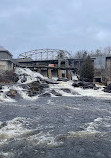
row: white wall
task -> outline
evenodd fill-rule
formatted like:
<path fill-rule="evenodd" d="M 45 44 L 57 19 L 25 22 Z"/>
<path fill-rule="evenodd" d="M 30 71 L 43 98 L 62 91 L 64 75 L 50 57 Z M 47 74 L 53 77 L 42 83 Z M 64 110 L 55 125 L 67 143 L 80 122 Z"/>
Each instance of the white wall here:
<path fill-rule="evenodd" d="M 12 63 L 8 61 L 0 61 L 0 70 L 5 70 L 6 72 L 6 70 L 10 71 L 13 70 L 13 63 Z"/>

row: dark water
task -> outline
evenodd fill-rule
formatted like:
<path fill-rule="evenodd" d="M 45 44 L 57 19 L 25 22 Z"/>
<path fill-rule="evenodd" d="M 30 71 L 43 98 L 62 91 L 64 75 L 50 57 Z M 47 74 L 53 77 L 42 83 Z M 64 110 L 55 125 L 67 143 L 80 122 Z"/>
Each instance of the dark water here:
<path fill-rule="evenodd" d="M 100 99 L 85 97 L 55 97 L 53 98 L 40 98 L 35 101 L 28 101 L 22 100 L 18 102 L 14 103 L 5 103 L 1 102 L 0 105 L 0 158 L 111 158 L 111 100 Z"/>

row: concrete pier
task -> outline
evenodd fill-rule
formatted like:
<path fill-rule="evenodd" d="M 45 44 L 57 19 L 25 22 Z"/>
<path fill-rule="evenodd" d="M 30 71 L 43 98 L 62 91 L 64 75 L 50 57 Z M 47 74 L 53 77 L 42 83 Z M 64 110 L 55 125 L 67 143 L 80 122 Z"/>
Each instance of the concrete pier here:
<path fill-rule="evenodd" d="M 71 80 L 71 71 L 70 70 L 66 70 L 66 78 L 68 78 L 68 80 Z"/>
<path fill-rule="evenodd" d="M 58 78 L 62 78 L 62 70 L 60 69 L 58 69 Z"/>
<path fill-rule="evenodd" d="M 52 74 L 51 69 L 48 69 L 48 78 L 51 79 L 52 78 Z"/>

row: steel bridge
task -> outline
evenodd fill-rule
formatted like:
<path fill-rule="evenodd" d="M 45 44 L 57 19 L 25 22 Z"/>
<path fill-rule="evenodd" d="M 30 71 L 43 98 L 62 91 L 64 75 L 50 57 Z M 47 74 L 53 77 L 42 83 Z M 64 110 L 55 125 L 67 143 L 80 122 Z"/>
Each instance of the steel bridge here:
<path fill-rule="evenodd" d="M 19 55 L 19 59 L 26 59 L 38 61 L 53 60 L 60 60 L 58 59 L 64 60 L 69 59 L 71 58 L 71 54 L 67 51 L 66 50 L 52 49 L 36 49 L 38 50 L 34 50 L 23 53 Z"/>

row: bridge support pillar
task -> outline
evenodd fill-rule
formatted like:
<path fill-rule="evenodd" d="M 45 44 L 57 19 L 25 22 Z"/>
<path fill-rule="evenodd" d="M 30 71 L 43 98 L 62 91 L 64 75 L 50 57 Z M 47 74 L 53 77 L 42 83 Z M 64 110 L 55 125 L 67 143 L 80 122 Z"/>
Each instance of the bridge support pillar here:
<path fill-rule="evenodd" d="M 62 67 L 61 66 L 61 60 L 59 58 L 58 63 L 58 68 Z"/>
<path fill-rule="evenodd" d="M 58 69 L 58 78 L 62 78 L 62 70 Z"/>
<path fill-rule="evenodd" d="M 51 69 L 48 69 L 48 78 L 51 79 L 52 78 L 52 74 Z"/>
<path fill-rule="evenodd" d="M 36 70 L 38 71 L 36 72 L 41 73 L 41 69 L 40 68 Z"/>
<path fill-rule="evenodd" d="M 66 78 L 68 78 L 68 80 L 71 80 L 71 70 L 66 70 Z"/>

